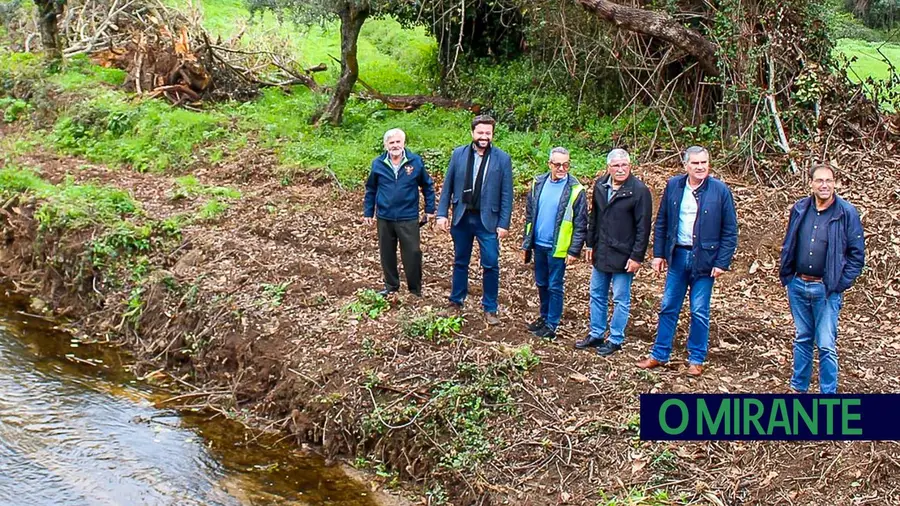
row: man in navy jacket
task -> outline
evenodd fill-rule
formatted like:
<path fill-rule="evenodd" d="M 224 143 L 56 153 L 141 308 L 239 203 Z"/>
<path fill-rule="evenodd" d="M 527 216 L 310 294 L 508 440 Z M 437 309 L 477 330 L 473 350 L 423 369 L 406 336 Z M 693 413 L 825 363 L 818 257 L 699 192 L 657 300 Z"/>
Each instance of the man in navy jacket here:
<path fill-rule="evenodd" d="M 478 116 L 472 120 L 472 143 L 457 148 L 453 151 L 445 177 L 437 213 L 437 226 L 444 231 L 449 231 L 453 239 L 455 255 L 449 304 L 451 311 L 460 311 L 468 292 L 468 272 L 474 241 L 478 239 L 483 275 L 483 290 L 482 305 L 488 325 L 498 325 L 501 321 L 497 318 L 499 283 L 499 240 L 507 236 L 510 225 L 513 202 L 513 176 L 510 156 L 492 144 L 496 120 L 488 116 Z M 451 206 L 453 214 L 451 226 L 448 216 Z"/>
<path fill-rule="evenodd" d="M 806 392 L 809 387 L 813 363 L 813 344 L 819 349 L 819 381 L 821 394 L 837 394 L 838 372 L 838 359 L 836 349 L 837 325 L 844 291 L 852 285 L 864 267 L 864 235 L 859 215 L 855 207 L 835 194 L 835 173 L 829 165 L 816 164 L 810 170 L 812 196 L 801 199 L 792 207 L 781 254 L 780 280 L 787 289 L 787 294 L 796 329 L 793 351 L 794 356 L 793 371 L 790 385 L 793 392 Z"/>
<path fill-rule="evenodd" d="M 649 357 L 639 362 L 638 367 L 648 369 L 668 364 L 678 318 L 686 293 L 690 290 L 691 321 L 687 344 L 689 366 L 687 373 L 692 376 L 701 376 L 708 349 L 710 302 L 714 280 L 729 269 L 738 241 L 737 217 L 732 193 L 724 182 L 709 176 L 709 153 L 704 147 L 692 146 L 685 151 L 683 159 L 686 174 L 674 177 L 669 180 L 661 200 L 654 231 L 654 257 L 651 267 L 659 274 L 668 268 L 656 339 Z"/>
<path fill-rule="evenodd" d="M 426 216 L 434 214 L 435 198 L 432 178 L 428 174 L 420 157 L 405 148 L 406 135 L 401 129 L 391 129 L 384 134 L 385 152 L 373 160 L 367 181 L 364 202 L 364 222 L 369 226 L 373 224 L 376 214 L 380 256 L 384 279 L 384 289 L 379 293 L 388 295 L 399 290 L 400 284 L 397 260 L 397 245 L 399 241 L 402 261 L 409 290 L 413 295 L 421 297 L 422 283 L 422 255 L 420 247 L 419 222 L 419 190 L 424 197 Z"/>

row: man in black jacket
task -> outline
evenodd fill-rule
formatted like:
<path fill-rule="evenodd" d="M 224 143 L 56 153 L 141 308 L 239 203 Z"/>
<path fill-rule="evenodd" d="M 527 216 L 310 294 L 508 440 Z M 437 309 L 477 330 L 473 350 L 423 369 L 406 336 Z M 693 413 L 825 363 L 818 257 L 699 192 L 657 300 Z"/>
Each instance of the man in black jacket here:
<path fill-rule="evenodd" d="M 649 242 L 652 213 L 652 198 L 647 186 L 631 174 L 630 157 L 624 149 L 614 149 L 607 156 L 608 172 L 594 183 L 586 248 L 586 259 L 593 264 L 590 291 L 590 331 L 587 337 L 574 345 L 579 349 L 597 347 L 597 353 L 602 356 L 608 356 L 620 350 L 625 338 L 624 332 L 630 314 L 631 287 L 635 274 L 641 267 Z M 614 307 L 609 327 L 609 339 L 604 339 L 607 327 L 608 300 L 611 285 Z"/>

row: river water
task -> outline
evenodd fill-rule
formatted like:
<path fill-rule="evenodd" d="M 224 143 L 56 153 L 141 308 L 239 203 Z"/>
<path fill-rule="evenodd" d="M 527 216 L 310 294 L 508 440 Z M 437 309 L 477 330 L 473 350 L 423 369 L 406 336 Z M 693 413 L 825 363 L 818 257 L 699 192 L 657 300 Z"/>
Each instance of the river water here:
<path fill-rule="evenodd" d="M 338 467 L 326 467 L 321 460 L 275 444 L 274 438 L 256 439 L 235 422 L 155 408 L 162 393 L 138 381 L 126 371 L 127 357 L 104 345 L 72 342 L 68 335 L 53 330 L 48 322 L 20 314 L 9 302 L 0 298 L 0 505 L 232 505 L 293 504 L 375 506 L 363 486 L 347 478 Z"/>

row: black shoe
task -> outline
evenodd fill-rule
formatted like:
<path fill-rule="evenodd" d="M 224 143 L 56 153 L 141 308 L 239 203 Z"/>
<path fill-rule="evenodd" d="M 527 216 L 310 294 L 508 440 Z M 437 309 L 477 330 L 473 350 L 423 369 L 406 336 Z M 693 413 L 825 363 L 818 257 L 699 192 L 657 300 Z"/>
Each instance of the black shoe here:
<path fill-rule="evenodd" d="M 608 356 L 613 354 L 621 349 L 621 344 L 615 344 L 607 340 L 602 345 L 597 348 L 597 354 L 601 356 Z"/>
<path fill-rule="evenodd" d="M 544 324 L 542 328 L 533 333 L 537 337 L 544 338 L 552 340 L 556 339 L 556 334 L 555 330 L 545 324 Z"/>
<path fill-rule="evenodd" d="M 545 321 L 542 316 L 540 317 L 532 323 L 528 324 L 527 328 L 530 332 L 535 333 L 543 329 L 545 325 Z"/>
<path fill-rule="evenodd" d="M 387 289 L 387 288 L 377 292 L 377 293 L 383 297 L 387 298 L 388 297 L 392 294 L 396 293 L 397 291 L 398 290 Z"/>
<path fill-rule="evenodd" d="M 588 335 L 584 340 L 578 341 L 574 345 L 576 349 L 585 349 L 593 347 L 598 347 L 605 343 L 605 339 L 602 337 L 595 337 Z"/>

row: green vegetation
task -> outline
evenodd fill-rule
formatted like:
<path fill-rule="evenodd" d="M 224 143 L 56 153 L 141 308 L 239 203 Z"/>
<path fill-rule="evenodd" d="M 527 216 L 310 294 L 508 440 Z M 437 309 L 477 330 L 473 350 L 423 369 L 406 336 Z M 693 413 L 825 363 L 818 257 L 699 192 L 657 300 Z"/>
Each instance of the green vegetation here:
<path fill-rule="evenodd" d="M 672 496 L 666 489 L 660 489 L 648 491 L 637 487 L 631 487 L 627 491 L 617 494 L 608 494 L 602 490 L 598 491 L 599 499 L 597 506 L 669 506 L 675 504 L 689 504 L 690 502 L 687 497 L 681 496 Z"/>
<path fill-rule="evenodd" d="M 837 44 L 835 50 L 838 57 L 847 60 L 847 73 L 850 80 L 858 83 L 862 83 L 868 96 L 879 101 L 883 109 L 888 112 L 897 112 L 900 108 L 900 43 L 872 42 L 853 39 L 840 39 Z"/>
<path fill-rule="evenodd" d="M 870 77 L 876 80 L 888 80 L 891 76 L 890 67 L 885 58 L 895 66 L 896 71 L 900 71 L 900 43 L 872 42 L 844 38 L 837 41 L 836 50 L 849 59 L 857 58 L 850 66 L 851 70 L 848 74 L 851 79 L 856 82 L 863 81 Z"/>
<path fill-rule="evenodd" d="M 282 303 L 288 287 L 290 284 L 289 280 L 284 282 L 275 284 L 269 284 L 265 283 L 261 285 L 264 299 L 272 306 L 275 307 L 280 306 Z"/>
<path fill-rule="evenodd" d="M 436 343 L 452 341 L 452 336 L 461 330 L 463 318 L 459 316 L 442 317 L 433 311 L 428 311 L 427 313 L 407 320 L 403 322 L 402 327 L 404 334 L 409 337 L 422 338 Z"/>
<path fill-rule="evenodd" d="M 356 320 L 361 320 L 365 318 L 376 319 L 390 308 L 390 304 L 384 297 L 374 290 L 370 289 L 360 289 L 356 295 L 356 300 L 352 302 L 345 307 L 345 311 L 349 312 Z"/>
<path fill-rule="evenodd" d="M 20 99 L 4 97 L 0 99 L 0 119 L 6 123 L 12 123 L 17 120 L 31 108 L 30 104 Z"/>
<path fill-rule="evenodd" d="M 439 467 L 449 470 L 471 473 L 492 458 L 494 450 L 504 442 L 491 433 L 490 423 L 501 415 L 514 416 L 517 408 L 512 392 L 513 382 L 538 363 L 529 346 L 523 346 L 510 356 L 482 365 L 469 362 L 459 362 L 455 377 L 438 383 L 431 389 L 430 398 L 424 405 L 414 400 L 376 405 L 372 413 L 363 420 L 362 427 L 368 434 L 385 435 L 390 430 L 399 429 L 415 424 L 417 432 L 424 431 L 429 440 L 438 442 L 435 452 Z M 365 386 L 370 389 L 379 383 L 376 375 L 370 374 Z"/>
<path fill-rule="evenodd" d="M 107 282 L 114 286 L 122 286 L 130 282 L 140 285 L 152 269 L 147 254 L 155 249 L 176 243 L 180 238 L 180 226 L 165 221 L 161 222 L 147 219 L 129 194 L 119 189 L 89 183 L 77 184 L 69 177 L 57 186 L 42 179 L 38 173 L 30 169 L 7 165 L 0 169 L 0 195 L 4 199 L 15 198 L 32 198 L 37 201 L 34 217 L 38 224 L 39 239 L 48 236 L 57 240 L 69 232 L 92 229 L 92 238 L 86 240 L 85 255 L 76 256 L 76 271 L 79 276 L 96 268 L 102 272 Z M 140 316 L 139 292 L 133 292 L 125 316 Z"/>
<path fill-rule="evenodd" d="M 31 195 L 43 201 L 34 214 L 39 225 L 39 229 L 45 231 L 60 229 L 76 230 L 92 225 L 109 225 L 117 223 L 127 216 L 135 216 L 139 214 L 139 209 L 128 193 L 118 189 L 90 184 L 76 185 L 71 178 L 56 186 L 44 181 L 35 171 L 8 166 L 0 169 L 0 193 L 6 198 L 21 194 Z"/>
<path fill-rule="evenodd" d="M 173 189 L 171 198 L 175 200 L 183 198 L 193 198 L 199 196 L 206 196 L 219 197 L 227 199 L 241 199 L 241 192 L 233 188 L 202 185 L 196 177 L 192 175 L 187 175 L 175 179 L 175 188 Z"/>
<path fill-rule="evenodd" d="M 325 63 L 329 71 L 316 74 L 318 82 L 334 82 L 338 79 L 340 65 L 332 57 L 341 59 L 337 22 L 309 27 L 300 26 L 287 19 L 280 22 L 272 12 L 256 11 L 252 17 L 243 0 L 203 0 L 194 4 L 202 14 L 202 25 L 214 37 L 221 37 L 226 40 L 242 33 L 242 40 L 288 52 L 303 68 Z M 368 84 L 383 93 L 408 94 L 430 93 L 435 85 L 437 44 L 422 28 L 404 29 L 394 19 L 369 19 L 363 27 L 359 42 L 360 77 Z M 183 9 L 185 4 L 176 0 L 167 0 L 166 4 Z"/>
<path fill-rule="evenodd" d="M 199 208 L 196 215 L 196 220 L 201 221 L 216 221 L 229 207 L 230 205 L 215 198 L 208 201 Z"/>
<path fill-rule="evenodd" d="M 225 136 L 225 117 L 215 112 L 199 113 L 176 108 L 157 100 L 145 100 L 135 103 L 124 92 L 107 89 L 95 90 L 93 98 L 80 103 L 65 111 L 54 126 L 51 138 L 57 148 L 62 152 L 84 156 L 93 161 L 114 164 L 128 164 L 138 171 L 157 170 L 189 165 L 196 145 Z"/>
<path fill-rule="evenodd" d="M 294 171 L 326 171 L 347 187 L 358 187 L 366 177 L 371 159 L 381 151 L 381 134 L 391 127 L 406 129 L 410 148 L 422 154 L 431 173 L 444 172 L 451 149 L 468 141 L 470 112 L 423 107 L 411 113 L 392 111 L 379 102 L 350 98 L 341 128 L 310 126 L 308 119 L 329 97 L 300 87 L 264 90 L 258 99 L 249 102 L 212 105 L 202 113 L 175 108 L 160 100 L 140 99 L 117 89 L 125 79 L 124 71 L 95 66 L 84 56 L 69 59 L 57 73 L 46 70 L 35 55 L 0 51 L 0 117 L 4 121 L 19 121 L 45 106 L 46 96 L 62 94 L 71 97 L 63 111 L 55 111 L 49 138 L 57 149 L 102 163 L 127 165 L 137 170 L 170 170 L 182 173 L 203 156 L 214 163 L 252 138 L 277 151 L 284 182 L 289 185 Z M 458 67 L 458 79 L 450 83 L 452 93 L 471 96 L 490 107 L 488 111 L 500 120 L 495 143 L 511 154 L 518 185 L 521 189 L 534 174 L 544 171 L 547 152 L 557 144 L 571 148 L 574 176 L 591 177 L 604 167 L 603 153 L 616 145 L 627 144 L 635 155 L 655 135 L 658 148 L 674 141 L 666 135 L 658 135 L 656 112 L 639 108 L 612 121 L 612 114 L 621 108 L 611 82 L 609 90 L 597 90 L 605 111 L 573 101 L 566 79 L 554 80 L 546 68 L 525 58 L 499 65 L 488 59 L 468 61 Z M 280 21 L 270 12 L 256 11 L 251 17 L 242 0 L 204 1 L 194 4 L 211 35 L 227 38 L 239 35 L 248 46 L 286 50 L 304 67 L 326 62 L 329 71 L 315 74 L 321 83 L 334 83 L 339 67 L 330 57 L 340 55 L 335 22 L 303 28 L 288 20 Z M 437 43 L 422 28 L 406 29 L 390 18 L 369 19 L 362 28 L 359 51 L 361 79 L 386 94 L 431 94 L 436 88 Z M 876 44 L 841 38 L 836 51 L 859 59 L 851 65 L 851 78 L 884 80 L 889 76 L 888 67 L 876 52 Z M 704 124 L 674 132 L 677 143 L 715 141 L 718 136 L 717 126 Z M 234 195 L 199 192 L 188 182 L 178 182 L 172 198 L 203 195 L 232 199 Z M 861 27 L 850 15 L 837 13 L 828 22 L 835 27 Z M 890 60 L 900 61 L 900 44 L 887 44 L 880 48 Z M 221 214 L 222 202 L 210 204 L 210 216 Z M 182 3 L 169 0 L 172 5 L 184 8 Z"/>

